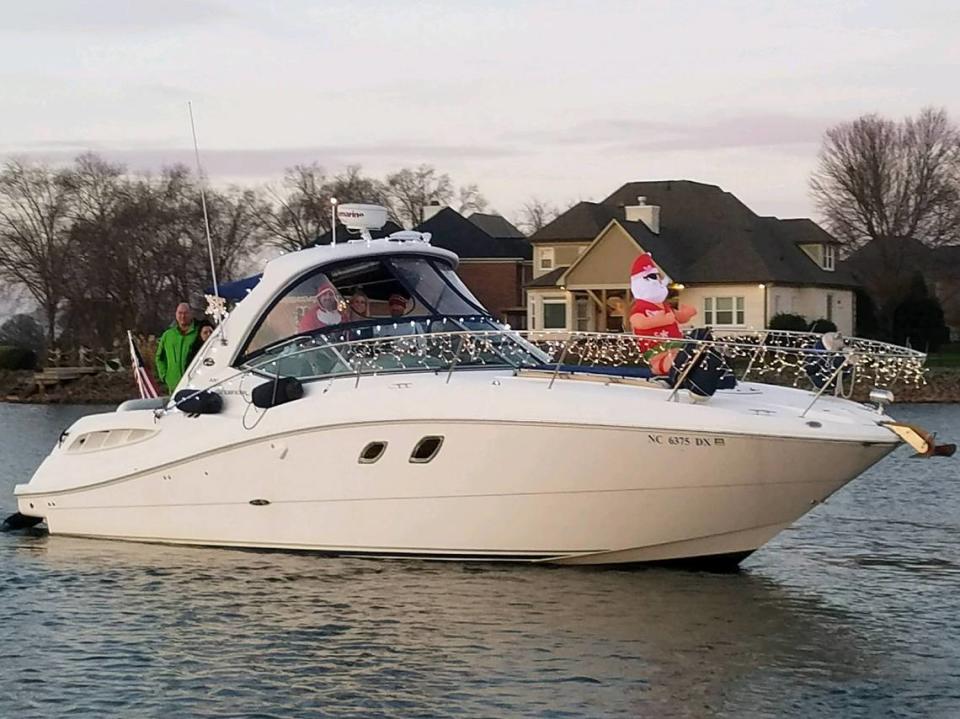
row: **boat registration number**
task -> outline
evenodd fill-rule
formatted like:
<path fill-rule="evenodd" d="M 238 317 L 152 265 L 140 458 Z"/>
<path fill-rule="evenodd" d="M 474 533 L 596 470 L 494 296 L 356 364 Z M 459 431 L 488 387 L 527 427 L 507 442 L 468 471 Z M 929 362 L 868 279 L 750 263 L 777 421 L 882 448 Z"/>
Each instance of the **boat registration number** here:
<path fill-rule="evenodd" d="M 658 445 L 669 446 L 712 447 L 726 447 L 726 439 L 721 437 L 707 436 L 670 435 L 656 434 L 648 434 L 649 443 Z"/>

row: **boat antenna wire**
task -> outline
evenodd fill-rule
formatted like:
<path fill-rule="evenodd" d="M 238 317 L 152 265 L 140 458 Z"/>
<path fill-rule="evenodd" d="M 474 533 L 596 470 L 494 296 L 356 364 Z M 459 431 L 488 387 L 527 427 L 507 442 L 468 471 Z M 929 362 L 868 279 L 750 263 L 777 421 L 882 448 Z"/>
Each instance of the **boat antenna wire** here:
<path fill-rule="evenodd" d="M 194 119 L 192 108 L 192 102 L 188 101 L 188 108 L 192 133 L 200 194 L 206 237 L 209 254 L 214 293 L 215 297 L 219 297 L 219 290 L 214 258 L 207 206 L 205 195 L 205 180 L 201 165 Z M 223 319 L 218 314 L 216 318 L 218 323 Z"/>

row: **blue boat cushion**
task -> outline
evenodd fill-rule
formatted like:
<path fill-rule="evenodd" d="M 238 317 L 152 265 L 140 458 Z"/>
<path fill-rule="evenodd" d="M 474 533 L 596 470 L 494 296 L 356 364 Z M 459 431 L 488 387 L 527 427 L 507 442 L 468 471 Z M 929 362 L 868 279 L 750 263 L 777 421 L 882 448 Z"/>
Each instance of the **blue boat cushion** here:
<path fill-rule="evenodd" d="M 627 367 L 629 366 L 618 367 L 587 365 L 560 364 L 559 367 L 559 372 L 572 373 L 579 373 L 598 374 L 602 375 L 648 379 L 655 376 L 649 368 L 645 367 Z M 531 368 L 533 369 L 553 372 L 557 370 L 557 364 L 544 364 Z"/>

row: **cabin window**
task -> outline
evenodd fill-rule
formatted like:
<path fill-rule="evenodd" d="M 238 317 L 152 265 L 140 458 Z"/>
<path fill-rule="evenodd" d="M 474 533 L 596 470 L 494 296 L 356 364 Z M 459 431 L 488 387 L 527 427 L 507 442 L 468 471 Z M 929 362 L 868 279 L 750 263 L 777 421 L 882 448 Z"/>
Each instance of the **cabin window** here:
<path fill-rule="evenodd" d="M 412 463 L 427 463 L 433 460 L 439 452 L 444 440 L 443 436 L 425 436 L 417 443 L 412 452 L 409 461 Z"/>
<path fill-rule="evenodd" d="M 383 455 L 387 447 L 387 442 L 383 441 L 375 441 L 367 444 L 361 452 L 358 461 L 362 464 L 371 464 L 377 462 Z"/>
<path fill-rule="evenodd" d="M 745 322 L 745 299 L 741 296 L 728 296 L 724 297 L 705 297 L 703 301 L 703 323 L 710 326 L 743 326 Z"/>

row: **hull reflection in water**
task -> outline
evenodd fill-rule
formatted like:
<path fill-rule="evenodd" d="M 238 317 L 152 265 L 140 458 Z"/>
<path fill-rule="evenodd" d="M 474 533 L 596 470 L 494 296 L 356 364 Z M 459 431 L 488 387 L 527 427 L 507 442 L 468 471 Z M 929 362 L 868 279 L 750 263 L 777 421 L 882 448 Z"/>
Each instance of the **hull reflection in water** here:
<path fill-rule="evenodd" d="M 96 632 L 65 631 L 57 646 L 64 656 L 87 656 L 111 649 L 110 670 L 122 676 L 135 672 L 139 687 L 165 686 L 170 691 L 135 694 L 146 708 L 159 708 L 166 701 L 211 702 L 247 716 L 252 709 L 284 716 L 300 716 L 307 708 L 362 707 L 371 715 L 489 715 L 495 705 L 508 715 L 565 711 L 581 715 L 701 715 L 705 706 L 742 716 L 775 714 L 799 701 L 805 671 L 822 686 L 851 686 L 877 674 L 883 652 L 853 630 L 857 617 L 750 573 L 730 577 L 660 571 L 622 572 L 583 568 L 509 567 L 343 559 L 316 562 L 305 556 L 104 543 L 70 538 L 31 541 L 30 566 L 45 592 L 55 577 L 70 576 L 76 597 L 100 596 L 97 602 L 79 601 L 67 607 L 74 627 L 97 626 Z M 67 688 L 60 694 L 61 707 L 89 706 L 99 694 L 84 683 L 85 691 Z M 36 608 L 15 607 L 6 629 L 15 631 L 36 620 Z M 73 662 L 49 682 L 70 684 L 89 662 Z M 26 676 L 23 666 L 1 682 Z M 50 600 L 38 604 L 45 614 Z"/>

